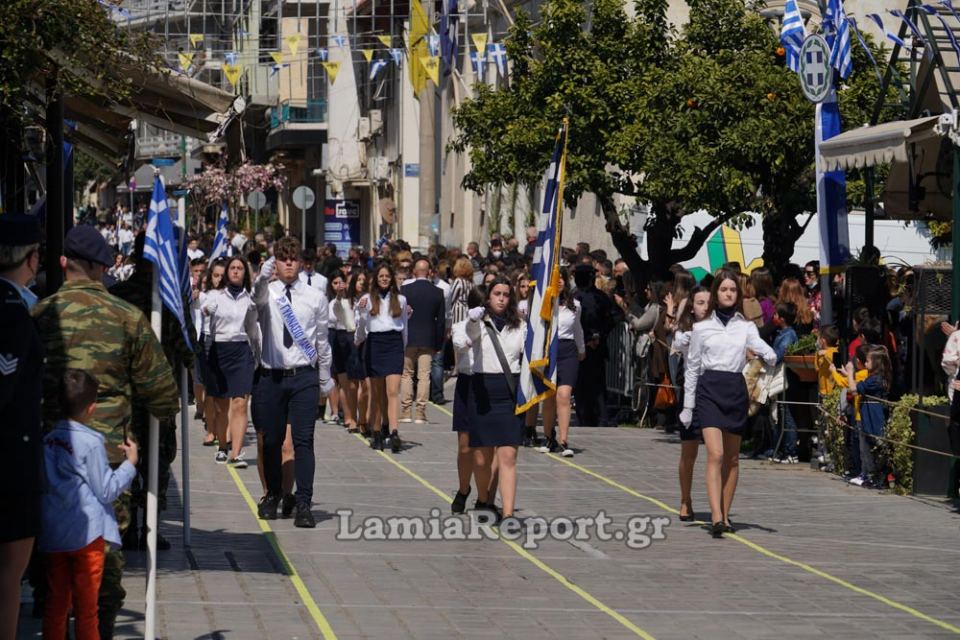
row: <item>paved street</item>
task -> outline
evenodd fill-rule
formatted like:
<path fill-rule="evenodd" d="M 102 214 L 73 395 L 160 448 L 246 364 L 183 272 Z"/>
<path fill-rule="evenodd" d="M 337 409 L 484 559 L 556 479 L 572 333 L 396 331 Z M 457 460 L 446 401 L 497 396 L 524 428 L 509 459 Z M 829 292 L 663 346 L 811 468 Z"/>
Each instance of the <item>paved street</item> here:
<path fill-rule="evenodd" d="M 182 547 L 178 499 L 172 499 L 161 530 L 175 545 L 160 557 L 158 629 L 163 638 L 449 638 L 453 637 L 688 638 L 933 638 L 960 634 L 959 516 L 936 504 L 855 488 L 807 468 L 745 461 L 732 520 L 741 526 L 739 534 L 716 542 L 698 525 L 679 522 L 669 510 L 678 506 L 676 439 L 651 430 L 574 428 L 570 440 L 578 455 L 571 462 L 523 449 L 520 458 L 519 516 L 589 516 L 602 509 L 621 528 L 631 515 L 670 516 L 665 538 L 640 551 L 616 540 L 546 540 L 531 552 L 502 541 L 391 541 L 336 540 L 338 509 L 351 508 L 362 516 L 427 516 L 433 507 L 448 515 L 448 504 L 436 492 L 451 496 L 455 487 L 455 441 L 446 412 L 430 407 L 430 425 L 402 425 L 407 447 L 398 455 L 375 453 L 339 426 L 317 426 L 316 530 L 295 530 L 291 520 L 276 520 L 263 531 L 237 481 L 254 500 L 262 494 L 255 467 L 236 472 L 214 464 L 212 450 L 201 447 L 200 425 L 191 427 L 193 541 L 189 552 Z M 144 554 L 128 554 L 127 607 L 117 626 L 123 637 L 142 636 Z M 701 468 L 697 467 L 694 498 L 698 516 L 709 520 Z M 175 465 L 179 495 L 180 459 Z"/>

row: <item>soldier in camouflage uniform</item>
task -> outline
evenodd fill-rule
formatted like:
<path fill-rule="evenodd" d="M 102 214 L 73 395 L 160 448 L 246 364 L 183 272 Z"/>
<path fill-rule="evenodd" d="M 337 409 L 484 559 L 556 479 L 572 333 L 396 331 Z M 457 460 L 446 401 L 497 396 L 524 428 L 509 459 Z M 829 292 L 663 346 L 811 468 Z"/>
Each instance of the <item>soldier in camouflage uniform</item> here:
<path fill-rule="evenodd" d="M 173 418 L 179 409 L 179 399 L 173 373 L 144 314 L 134 306 L 109 294 L 99 280 L 113 259 L 105 240 L 92 226 L 81 225 L 71 229 L 66 236 L 61 264 L 65 270 L 65 282 L 58 292 L 34 306 L 33 315 L 46 350 L 46 367 L 44 373 L 44 421 L 51 425 L 59 414 L 57 393 L 64 371 L 69 368 L 86 370 L 98 379 L 99 385 L 96 411 L 89 425 L 105 435 L 108 458 L 112 464 L 119 464 L 124 456 L 116 445 L 124 440 L 124 423 L 130 419 L 132 402 L 142 404 L 152 414 L 161 419 Z M 112 548 L 106 556 L 99 601 L 100 636 L 105 639 L 112 638 L 115 620 L 126 595 L 121 583 L 124 562 L 121 550 Z M 129 522 L 129 494 L 115 505 L 121 534 Z"/>
<path fill-rule="evenodd" d="M 140 477 L 134 481 L 131 491 L 132 498 L 130 526 L 124 537 L 124 549 L 144 549 L 146 545 L 146 526 L 140 527 L 140 518 L 145 518 L 146 496 L 146 480 L 148 472 L 149 451 L 147 447 L 149 423 L 149 412 L 143 403 L 134 398 L 132 409 L 131 432 L 140 445 L 141 453 L 138 468 Z M 152 263 L 143 258 L 144 233 L 140 232 L 136 238 L 133 253 L 136 263 L 133 275 L 128 279 L 109 288 L 110 293 L 134 305 L 146 315 L 150 314 L 152 299 Z M 179 323 L 173 314 L 164 306 L 162 313 L 163 350 L 179 388 L 181 366 L 193 367 L 193 345 L 187 345 Z M 158 511 L 167 510 L 167 490 L 171 474 L 171 465 L 177 454 L 176 421 L 163 419 L 159 424 L 158 477 Z M 158 550 L 168 550 L 171 544 L 158 534 L 157 544 Z M 192 336 L 193 332 L 188 327 L 188 334 Z"/>

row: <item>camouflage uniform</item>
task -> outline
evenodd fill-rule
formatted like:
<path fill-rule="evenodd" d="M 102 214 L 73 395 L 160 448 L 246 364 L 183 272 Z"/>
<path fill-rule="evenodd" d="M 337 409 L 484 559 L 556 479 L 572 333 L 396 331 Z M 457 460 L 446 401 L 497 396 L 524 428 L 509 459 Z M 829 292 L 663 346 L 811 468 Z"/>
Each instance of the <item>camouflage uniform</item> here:
<path fill-rule="evenodd" d="M 66 368 L 84 369 L 97 378 L 99 384 L 97 406 L 89 425 L 105 435 L 108 458 L 112 464 L 118 464 L 126 457 L 117 446 L 123 439 L 123 423 L 131 416 L 131 403 L 135 401 L 159 418 L 172 418 L 179 409 L 179 398 L 173 373 L 144 314 L 133 306 L 108 293 L 101 283 L 88 280 L 77 280 L 64 283 L 57 293 L 39 302 L 32 312 L 46 351 L 46 367 L 44 373 L 44 421 L 50 427 L 60 415 L 57 393 Z M 124 560 L 120 549 L 110 549 L 107 554 L 99 599 L 100 638 L 111 638 L 116 617 L 126 595 L 121 583 Z M 122 534 L 129 523 L 129 494 L 125 494 L 114 506 Z"/>
<path fill-rule="evenodd" d="M 135 529 L 137 509 L 146 509 L 146 480 L 148 473 L 149 450 L 147 446 L 149 425 L 149 412 L 144 403 L 134 397 L 132 407 L 131 432 L 140 444 L 139 478 L 135 480 L 132 489 L 132 523 Z M 179 323 L 173 314 L 164 306 L 162 316 L 163 351 L 172 369 L 179 390 L 181 366 L 193 367 L 193 344 L 188 347 Z M 133 275 L 127 280 L 110 287 L 109 292 L 133 305 L 149 317 L 152 301 L 152 264 L 142 260 L 137 265 Z M 171 466 L 177 455 L 176 422 L 171 419 L 164 419 L 159 422 L 158 479 L 158 511 L 164 511 L 167 506 L 167 491 L 171 475 Z M 193 336 L 188 327 L 188 334 Z"/>

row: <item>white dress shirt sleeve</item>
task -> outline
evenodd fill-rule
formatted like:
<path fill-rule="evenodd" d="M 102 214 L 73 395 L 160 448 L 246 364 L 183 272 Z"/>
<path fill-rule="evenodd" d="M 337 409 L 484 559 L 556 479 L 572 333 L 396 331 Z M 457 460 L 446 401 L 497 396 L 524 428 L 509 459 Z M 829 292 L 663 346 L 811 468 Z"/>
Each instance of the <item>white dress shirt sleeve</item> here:
<path fill-rule="evenodd" d="M 466 329 L 469 321 L 465 320 L 454 324 L 452 328 L 452 340 L 454 348 L 459 351 L 463 351 L 470 348 L 472 345 L 472 340 L 468 337 Z"/>
<path fill-rule="evenodd" d="M 575 302 L 575 319 L 573 325 L 573 329 L 574 339 L 577 349 L 579 355 L 585 355 L 585 343 L 583 329 L 581 322 L 581 318 L 582 308 L 579 302 Z M 526 330 L 526 324 L 524 321 L 523 325 Z"/>
<path fill-rule="evenodd" d="M 773 366 L 777 364 L 777 356 L 775 351 L 763 340 L 760 337 L 755 323 L 747 321 L 747 333 L 746 346 L 764 360 L 768 366 Z"/>
<path fill-rule="evenodd" d="M 399 298 L 401 309 L 402 334 L 404 349 L 406 349 L 408 338 L 408 307 L 406 297 L 400 294 Z"/>
<path fill-rule="evenodd" d="M 354 307 L 354 313 L 356 326 L 354 340 L 355 344 L 359 345 L 363 343 L 367 336 L 367 331 L 370 317 L 369 312 L 369 296 L 364 294 Z M 359 303 L 366 298 L 366 307 L 361 310 Z"/>
<path fill-rule="evenodd" d="M 688 409 L 693 410 L 696 403 L 696 393 L 697 385 L 700 374 L 701 362 L 702 334 L 694 330 L 690 332 L 690 342 L 685 365 L 684 409 Z"/>
<path fill-rule="evenodd" d="M 246 315 L 244 324 L 250 346 L 254 356 L 254 360 L 257 366 L 261 364 L 262 344 L 262 337 L 260 327 L 258 320 L 258 311 L 256 305 L 251 301 Z"/>
<path fill-rule="evenodd" d="M 316 321 L 315 346 L 318 356 L 318 371 L 321 391 L 325 396 L 331 389 L 332 385 L 331 374 L 332 354 L 328 338 L 328 327 L 329 309 L 327 300 L 325 295 L 321 295 L 319 304 L 316 313 Z"/>
<path fill-rule="evenodd" d="M 264 264 L 254 283 L 253 290 L 253 300 L 257 306 L 263 306 L 269 302 L 269 284 L 275 270 L 275 258 L 271 257 Z"/>

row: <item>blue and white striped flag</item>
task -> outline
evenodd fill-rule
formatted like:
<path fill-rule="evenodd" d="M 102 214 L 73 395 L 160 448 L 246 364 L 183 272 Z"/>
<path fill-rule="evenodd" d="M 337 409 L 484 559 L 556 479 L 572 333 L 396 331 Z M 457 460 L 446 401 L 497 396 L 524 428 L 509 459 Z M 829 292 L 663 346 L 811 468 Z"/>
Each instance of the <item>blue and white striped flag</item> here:
<path fill-rule="evenodd" d="M 542 210 L 538 220 L 538 232 L 532 264 L 532 296 L 529 302 L 526 339 L 521 361 L 520 382 L 517 389 L 516 414 L 522 413 L 556 392 L 559 306 L 557 297 L 561 289 L 559 261 L 561 244 L 561 221 L 566 155 L 567 120 L 557 135 L 555 148 L 546 176 Z"/>
<path fill-rule="evenodd" d="M 909 51 L 911 48 L 910 44 L 905 41 L 892 31 L 885 26 L 879 14 L 874 13 L 872 14 L 866 14 L 865 17 L 875 22 L 880 30 L 884 33 L 885 37 L 896 45 Z"/>
<path fill-rule="evenodd" d="M 226 203 L 222 203 L 221 212 L 217 222 L 217 228 L 213 246 L 208 263 L 208 267 L 218 258 L 227 256 L 229 245 L 227 234 L 228 218 Z"/>
<path fill-rule="evenodd" d="M 800 50 L 806 35 L 806 29 L 796 0 L 786 0 L 784 8 L 784 15 L 780 35 L 780 39 L 785 51 L 787 67 L 794 72 L 799 73 L 800 63 Z"/>
<path fill-rule="evenodd" d="M 187 247 L 189 239 L 186 230 L 178 225 L 174 225 L 174 232 L 178 248 L 178 263 L 180 274 L 181 295 L 188 301 L 192 295 L 192 291 L 190 273 L 190 260 L 188 254 Z"/>
<path fill-rule="evenodd" d="M 144 257 L 153 264 L 158 274 L 157 279 L 160 297 L 164 306 L 172 313 L 181 326 L 186 344 L 190 347 L 191 342 L 185 321 L 180 270 L 178 263 L 178 251 L 173 223 L 170 216 L 164 187 L 158 175 L 155 180 L 148 218 L 144 246 Z"/>
<path fill-rule="evenodd" d="M 901 10 L 889 10 L 890 14 L 901 19 L 907 26 L 913 34 L 922 44 L 925 50 L 925 56 L 932 58 L 933 54 L 933 49 L 927 45 L 927 41 L 919 27 Z"/>
<path fill-rule="evenodd" d="M 846 79 L 852 71 L 853 67 L 850 28 L 846 18 L 842 0 L 828 0 L 827 18 L 825 22 L 830 21 L 830 26 L 824 25 L 829 29 L 827 39 L 831 46 L 831 52 L 829 64 L 838 71 L 842 79 Z M 834 40 L 830 42 L 830 32 L 831 32 Z"/>
<path fill-rule="evenodd" d="M 384 59 L 376 59 L 371 62 L 369 76 L 369 80 L 374 80 L 379 73 L 383 68 L 387 66 L 388 61 Z"/>
<path fill-rule="evenodd" d="M 919 5 L 919 8 L 929 15 L 934 16 L 939 19 L 944 29 L 954 51 L 960 62 L 960 43 L 957 39 L 952 27 L 948 24 L 944 16 L 940 14 L 936 7 L 929 5 Z M 956 13 L 953 9 L 951 4 L 949 4 L 950 0 L 947 0 L 948 4 L 946 5 L 957 19 L 960 20 Z"/>
<path fill-rule="evenodd" d="M 841 133 L 841 121 L 835 89 L 831 88 L 826 99 L 816 105 L 816 131 L 815 144 L 817 209 L 820 240 L 820 265 L 821 273 L 832 273 L 843 265 L 850 257 L 845 175 L 844 170 L 830 171 L 820 156 L 820 145 L 825 141 Z"/>

